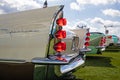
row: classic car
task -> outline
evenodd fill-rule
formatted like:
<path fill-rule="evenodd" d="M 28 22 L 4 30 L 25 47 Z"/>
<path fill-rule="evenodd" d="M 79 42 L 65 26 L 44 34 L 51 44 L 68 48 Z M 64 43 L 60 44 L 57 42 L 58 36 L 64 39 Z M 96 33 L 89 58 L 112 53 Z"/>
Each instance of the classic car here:
<path fill-rule="evenodd" d="M 106 50 L 105 49 L 105 47 L 106 39 L 104 34 L 100 32 L 90 32 L 90 46 L 88 47 L 92 50 L 91 51 L 86 53 L 98 54 L 102 54 L 102 51 Z"/>
<path fill-rule="evenodd" d="M 106 49 L 108 50 L 112 49 L 111 50 L 113 49 L 116 50 L 120 50 L 120 48 L 119 37 L 115 35 L 106 35 L 106 47 L 107 45 Z"/>
<path fill-rule="evenodd" d="M 85 38 L 90 35 L 89 34 L 88 30 L 84 29 L 82 33 L 77 34 L 75 30 L 74 31 L 66 32 L 67 31 L 62 28 L 66 26 L 67 21 L 64 17 L 64 13 L 63 12 L 64 7 L 65 6 L 61 5 L 60 6 L 56 6 L 44 8 L 18 12 L 14 13 L 0 15 L 0 79 L 3 80 L 54 80 L 73 79 L 76 77 L 72 76 L 72 72 L 83 65 L 84 65 L 85 61 L 85 55 L 84 53 L 90 49 L 86 48 L 88 47 L 88 40 Z"/>

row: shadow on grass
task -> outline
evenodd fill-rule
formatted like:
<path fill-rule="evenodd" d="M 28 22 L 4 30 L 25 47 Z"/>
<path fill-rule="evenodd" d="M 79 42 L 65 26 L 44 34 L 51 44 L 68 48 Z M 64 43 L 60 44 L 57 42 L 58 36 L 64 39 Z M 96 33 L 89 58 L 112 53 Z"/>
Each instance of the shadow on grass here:
<path fill-rule="evenodd" d="M 106 51 L 108 52 L 112 52 L 110 51 L 115 52 L 119 52 L 120 50 L 120 46 L 108 46 L 107 48 L 106 46 Z"/>
<path fill-rule="evenodd" d="M 114 67 L 111 63 L 111 61 L 112 57 L 108 57 L 98 56 L 87 56 L 86 59 L 86 64 L 85 62 L 86 66 L 90 66 L 101 67 Z"/>
<path fill-rule="evenodd" d="M 106 49 L 106 52 L 120 52 L 120 49 Z"/>

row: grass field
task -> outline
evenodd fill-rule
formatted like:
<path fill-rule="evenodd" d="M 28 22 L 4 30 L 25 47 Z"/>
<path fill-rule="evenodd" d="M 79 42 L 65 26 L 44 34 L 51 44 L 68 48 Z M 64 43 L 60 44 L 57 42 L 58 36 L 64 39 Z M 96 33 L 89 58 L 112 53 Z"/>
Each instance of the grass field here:
<path fill-rule="evenodd" d="M 85 67 L 78 70 L 73 74 L 76 75 L 77 79 L 82 80 L 120 80 L 120 52 L 112 52 L 108 51 L 110 52 L 106 51 L 108 52 L 103 52 L 103 53 L 102 55 L 92 54 L 87 54 L 86 62 L 86 66 Z"/>

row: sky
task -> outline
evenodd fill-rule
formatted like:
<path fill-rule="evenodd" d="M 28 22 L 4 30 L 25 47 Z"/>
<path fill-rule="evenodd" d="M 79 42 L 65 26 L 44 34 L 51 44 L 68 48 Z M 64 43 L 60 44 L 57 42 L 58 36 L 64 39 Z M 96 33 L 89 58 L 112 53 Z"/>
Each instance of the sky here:
<path fill-rule="evenodd" d="M 66 24 L 65 29 L 75 29 L 77 25 L 81 26 L 85 26 L 89 27 L 91 32 L 100 32 L 104 33 L 105 31 L 104 25 L 105 26 L 106 26 L 109 31 L 109 34 L 114 34 L 120 37 L 120 0 L 47 0 L 48 2 L 48 6 L 64 5 L 64 16 L 67 20 L 67 26 Z M 0 15 L 2 14 L 6 14 L 16 12 L 28 10 L 33 9 L 42 8 L 45 0 L 0 0 Z"/>

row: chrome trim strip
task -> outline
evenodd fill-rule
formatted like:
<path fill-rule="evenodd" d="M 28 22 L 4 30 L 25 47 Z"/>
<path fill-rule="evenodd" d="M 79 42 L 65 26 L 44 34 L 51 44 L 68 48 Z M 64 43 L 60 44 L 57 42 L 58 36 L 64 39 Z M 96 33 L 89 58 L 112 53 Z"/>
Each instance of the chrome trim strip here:
<path fill-rule="evenodd" d="M 88 52 L 92 50 L 89 48 L 83 48 L 79 50 L 81 51 L 79 52 Z"/>
<path fill-rule="evenodd" d="M 105 46 L 96 46 L 97 49 L 101 49 L 106 47 Z"/>
<path fill-rule="evenodd" d="M 26 60 L 16 59 L 0 59 L 0 62 L 4 62 L 13 63 L 26 63 Z"/>

